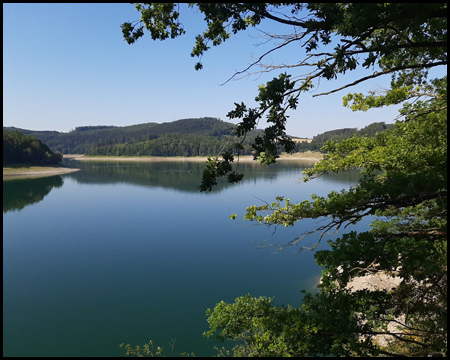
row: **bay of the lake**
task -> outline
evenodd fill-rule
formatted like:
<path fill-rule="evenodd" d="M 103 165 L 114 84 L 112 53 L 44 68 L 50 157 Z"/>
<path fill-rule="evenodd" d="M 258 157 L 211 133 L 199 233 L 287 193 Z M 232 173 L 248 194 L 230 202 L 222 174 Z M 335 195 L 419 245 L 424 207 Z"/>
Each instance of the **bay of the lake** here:
<path fill-rule="evenodd" d="M 304 231 L 313 229 L 320 220 L 304 220 L 289 228 L 271 228 L 242 220 L 246 207 L 274 201 L 276 196 L 284 196 L 295 202 L 310 198 L 310 194 L 326 195 L 333 190 L 340 190 L 356 183 L 359 177 L 358 171 L 325 176 L 306 183 L 300 181 L 302 170 L 313 163 L 290 160 L 268 167 L 253 163 L 241 163 L 238 169 L 246 174 L 242 183 L 232 185 L 222 182 L 211 192 L 198 192 L 204 163 L 184 161 L 174 162 L 100 162 L 63 160 L 67 166 L 82 168 L 77 173 L 34 179 L 3 181 L 3 356 L 76 357 L 125 356 L 120 344 L 142 345 L 150 340 L 163 347 L 166 355 L 174 356 L 184 352 L 193 352 L 198 356 L 209 356 L 218 354 L 212 347 L 224 345 L 214 339 L 207 340 L 201 334 L 208 329 L 205 311 L 222 300 L 229 302 L 242 295 L 274 297 L 275 305 L 289 304 L 299 307 L 302 297 L 301 289 L 313 291 L 320 278 L 320 268 L 314 263 L 313 252 L 297 252 L 298 248 L 289 247 L 277 253 L 277 247 L 261 247 L 270 244 L 285 244 Z M 303 245 L 312 245 L 319 236 L 313 234 Z M 229 215 L 238 214 L 237 220 L 230 220 Z M 325 238 L 318 249 L 327 247 Z"/>

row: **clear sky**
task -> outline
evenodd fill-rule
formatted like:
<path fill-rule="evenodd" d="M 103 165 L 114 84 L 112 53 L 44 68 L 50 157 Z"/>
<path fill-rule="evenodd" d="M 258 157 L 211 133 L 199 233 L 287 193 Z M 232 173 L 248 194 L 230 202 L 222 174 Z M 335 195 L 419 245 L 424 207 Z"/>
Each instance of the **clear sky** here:
<path fill-rule="evenodd" d="M 243 102 L 250 106 L 255 105 L 254 99 L 257 94 L 257 86 L 273 78 L 277 73 L 257 75 L 221 85 L 237 71 L 244 69 L 257 57 L 269 49 L 270 44 L 265 44 L 256 29 L 232 37 L 220 46 L 211 48 L 202 58 L 204 70 L 196 71 L 194 66 L 198 59 L 190 56 L 196 35 L 203 32 L 205 26 L 201 15 L 183 4 L 180 19 L 187 33 L 176 39 L 153 41 L 148 33 L 133 45 L 128 45 L 123 39 L 120 26 L 123 22 L 138 20 L 140 16 L 132 4 L 3 4 L 3 125 L 35 130 L 52 130 L 67 132 L 78 126 L 95 125 L 108 125 L 123 126 L 151 122 L 163 123 L 181 119 L 210 116 L 228 121 L 226 114 L 234 108 L 234 102 Z M 388 86 L 390 77 L 372 80 L 360 86 L 330 95 L 312 98 L 310 94 L 302 94 L 297 111 L 291 113 L 286 131 L 291 135 L 311 138 L 324 131 L 347 127 L 361 128 L 375 121 L 393 122 L 398 113 L 394 108 L 372 110 L 367 112 L 354 112 L 342 106 L 342 96 L 349 92 L 373 90 Z M 288 58 L 302 58 L 303 50 L 298 46 L 283 53 L 273 55 L 268 61 L 281 62 Z M 335 82 L 322 82 L 318 90 L 325 91 L 356 79 L 362 73 L 350 74 Z M 269 32 L 289 29 L 265 20 L 258 29 Z"/>

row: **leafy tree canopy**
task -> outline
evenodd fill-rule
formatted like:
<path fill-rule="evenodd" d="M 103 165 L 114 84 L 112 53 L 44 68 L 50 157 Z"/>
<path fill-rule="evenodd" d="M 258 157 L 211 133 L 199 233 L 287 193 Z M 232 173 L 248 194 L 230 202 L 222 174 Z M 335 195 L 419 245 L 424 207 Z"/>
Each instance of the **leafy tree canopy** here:
<path fill-rule="evenodd" d="M 18 164 L 38 164 L 42 165 L 51 164 L 59 164 L 62 160 L 62 154 L 58 152 L 54 153 L 49 147 L 40 140 L 33 136 L 22 134 L 19 130 L 11 131 L 7 131 L 3 130 L 3 165 Z"/>
<path fill-rule="evenodd" d="M 306 295 L 300 308 L 272 306 L 271 299 L 243 296 L 231 304 L 222 302 L 207 313 L 210 330 L 204 335 L 241 341 L 234 349 L 234 355 L 263 356 L 314 356 L 321 355 L 352 356 L 401 355 L 416 356 L 441 355 L 447 353 L 447 211 L 447 76 L 430 77 L 430 69 L 447 66 L 447 5 L 443 3 L 237 3 L 189 4 L 205 16 L 206 30 L 196 37 L 191 56 L 200 57 L 213 46 L 218 46 L 238 32 L 273 21 L 286 26 L 284 34 L 266 34 L 280 42 L 235 77 L 248 72 L 257 65 L 263 66 L 263 71 L 286 70 L 257 89 L 257 107 L 251 108 L 237 102 L 227 117 L 240 120 L 233 131 L 244 139 L 264 115 L 269 125 L 253 144 L 255 160 L 267 165 L 276 162 L 280 147 L 289 152 L 295 147 L 285 131 L 288 110 L 296 110 L 302 95 L 323 80 L 334 80 L 356 69 L 365 70 L 367 75 L 318 96 L 330 94 L 387 74 L 392 76 L 391 87 L 382 93 L 349 93 L 343 97 L 344 105 L 357 112 L 383 106 L 400 105 L 401 109 L 394 127 L 370 137 L 357 135 L 342 141 L 327 141 L 323 150 L 328 154 L 311 169 L 305 171 L 305 181 L 330 173 L 358 168 L 362 170 L 362 179 L 350 189 L 332 192 L 325 197 L 315 195 L 297 204 L 280 196 L 271 203 L 247 208 L 245 219 L 272 226 L 292 226 L 303 218 L 323 219 L 320 226 L 279 247 L 293 245 L 301 247 L 301 239 L 307 235 L 316 236 L 318 244 L 324 237 L 330 241 L 330 250 L 316 251 L 316 261 L 324 270 L 318 293 Z M 144 35 L 144 27 L 155 41 L 184 35 L 178 5 L 166 4 L 136 4 L 142 18 L 138 22 L 122 24 L 124 39 L 131 44 Z M 203 175 L 201 190 L 211 190 L 219 176 L 228 176 L 230 183 L 243 178 L 231 168 L 236 150 L 228 149 L 221 160 L 210 157 Z M 277 49 L 300 45 L 305 53 L 292 64 L 263 64 L 264 59 Z M 370 290 L 353 287 L 356 279 L 371 275 L 399 281 L 393 285 Z M 328 230 L 346 228 L 369 216 L 374 219 L 369 230 L 348 233 L 332 241 Z M 200 69 L 204 66 L 199 61 L 194 68 Z"/>

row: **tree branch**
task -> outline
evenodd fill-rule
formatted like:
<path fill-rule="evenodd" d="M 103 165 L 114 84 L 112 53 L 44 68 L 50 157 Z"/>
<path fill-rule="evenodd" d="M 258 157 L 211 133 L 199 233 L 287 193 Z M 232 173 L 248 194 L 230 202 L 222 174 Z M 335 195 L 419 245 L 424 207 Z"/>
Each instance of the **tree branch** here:
<path fill-rule="evenodd" d="M 305 27 L 305 22 L 298 21 L 294 21 L 280 18 L 275 16 L 271 14 L 266 10 L 260 11 L 254 10 L 255 12 L 256 13 L 263 17 L 266 17 L 277 22 L 282 23 L 288 25 L 298 26 L 301 27 Z"/>
<path fill-rule="evenodd" d="M 381 72 L 375 72 L 374 74 L 359 79 L 350 84 L 345 85 L 337 89 L 332 90 L 328 92 L 313 95 L 313 97 L 321 96 L 326 95 L 337 92 L 346 88 L 351 87 L 367 80 L 378 77 L 382 75 L 388 74 L 394 72 L 403 70 L 420 68 L 429 68 L 442 65 L 447 65 L 447 61 L 438 62 L 429 64 L 424 64 L 410 65 L 402 66 L 385 70 Z"/>
<path fill-rule="evenodd" d="M 246 72 L 255 65 L 259 63 L 262 59 L 272 52 L 281 48 L 285 46 L 294 41 L 295 41 L 299 40 L 296 38 L 288 40 L 282 44 L 271 49 L 265 53 L 263 54 L 255 61 L 246 68 L 243 70 L 236 72 L 227 80 L 223 83 L 220 85 L 222 86 L 226 84 L 230 81 L 236 76 L 238 75 Z"/>

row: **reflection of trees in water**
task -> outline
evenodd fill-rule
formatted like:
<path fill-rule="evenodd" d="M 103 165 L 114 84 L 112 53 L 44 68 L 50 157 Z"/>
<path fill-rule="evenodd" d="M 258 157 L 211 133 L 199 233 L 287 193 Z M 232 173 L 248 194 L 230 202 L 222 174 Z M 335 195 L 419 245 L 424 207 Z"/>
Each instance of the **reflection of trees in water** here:
<path fill-rule="evenodd" d="M 171 188 L 182 191 L 197 192 L 197 186 L 200 185 L 202 164 L 195 163 L 181 162 L 136 163 L 128 162 L 111 162 L 103 161 L 99 162 L 89 161 L 80 161 L 70 165 L 81 169 L 75 177 L 73 172 L 64 176 L 74 178 L 78 183 L 89 184 L 110 184 L 125 183 L 149 187 L 162 187 Z"/>
<path fill-rule="evenodd" d="M 76 162 L 75 166 L 83 170 L 72 173 L 63 176 L 73 178 L 78 182 L 86 184 L 103 184 L 126 183 L 142 186 L 171 188 L 179 191 L 197 193 L 201 180 L 201 176 L 205 163 L 201 162 L 165 162 L 143 163 L 119 162 Z M 41 201 L 50 191 L 54 187 L 60 187 L 64 184 L 61 176 L 53 176 L 34 179 L 7 180 L 3 182 L 3 212 L 21 210 L 26 206 Z M 254 181 L 259 178 L 274 179 L 282 172 L 291 174 L 301 179 L 302 171 L 312 164 L 293 161 L 284 161 L 268 167 L 263 166 L 258 163 L 243 162 L 239 164 L 239 170 L 245 174 L 244 181 Z M 358 169 L 337 174 L 332 174 L 322 177 L 324 181 L 328 180 L 351 184 L 356 184 L 360 176 Z M 219 191 L 233 185 L 228 183 L 223 179 L 219 179 L 219 185 L 213 192 Z"/>
<path fill-rule="evenodd" d="M 196 193 L 201 182 L 201 175 L 206 162 L 175 161 L 169 162 L 129 162 L 107 161 L 73 161 L 65 165 L 78 167 L 82 170 L 65 175 L 74 179 L 78 182 L 88 184 L 103 184 L 126 183 L 149 187 L 161 187 L 174 189 L 179 191 Z M 312 166 L 311 161 L 279 161 L 276 165 L 264 166 L 255 162 L 240 162 L 237 171 L 245 174 L 243 181 L 253 181 L 259 178 L 271 179 L 275 180 L 279 176 L 281 169 L 284 174 L 289 173 L 301 179 L 304 168 Z M 359 178 L 359 171 L 349 171 L 339 174 L 332 174 L 322 177 L 325 181 L 329 178 L 334 181 L 337 176 L 343 183 L 356 183 Z M 219 186 L 213 191 L 216 192 L 233 185 L 228 183 L 225 179 L 219 179 Z"/>
<path fill-rule="evenodd" d="M 103 161 L 99 162 L 89 161 L 78 161 L 75 165 L 73 161 L 70 165 L 81 169 L 81 171 L 74 173 L 66 174 L 79 182 L 90 184 L 111 183 L 127 183 L 151 187 L 159 187 L 170 188 L 181 191 L 194 193 L 199 192 L 198 187 L 201 182 L 202 172 L 205 166 L 205 162 L 176 161 L 166 162 L 140 162 L 136 163 L 130 162 Z M 258 163 L 246 162 L 240 162 L 238 171 L 245 173 L 244 181 L 251 180 L 262 177 L 269 178 L 277 178 L 281 167 L 285 171 L 291 171 L 300 177 L 305 165 L 298 162 L 291 161 L 278 164 L 268 167 L 264 167 Z M 219 186 L 213 192 L 233 185 L 226 182 L 226 179 L 219 179 Z"/>
<path fill-rule="evenodd" d="M 45 196 L 55 187 L 61 187 L 63 184 L 63 180 L 61 176 L 53 176 L 49 177 L 45 177 L 34 179 L 20 179 L 3 181 L 3 212 L 5 213 L 9 211 L 21 210 L 28 205 L 30 205 L 42 201 Z"/>

